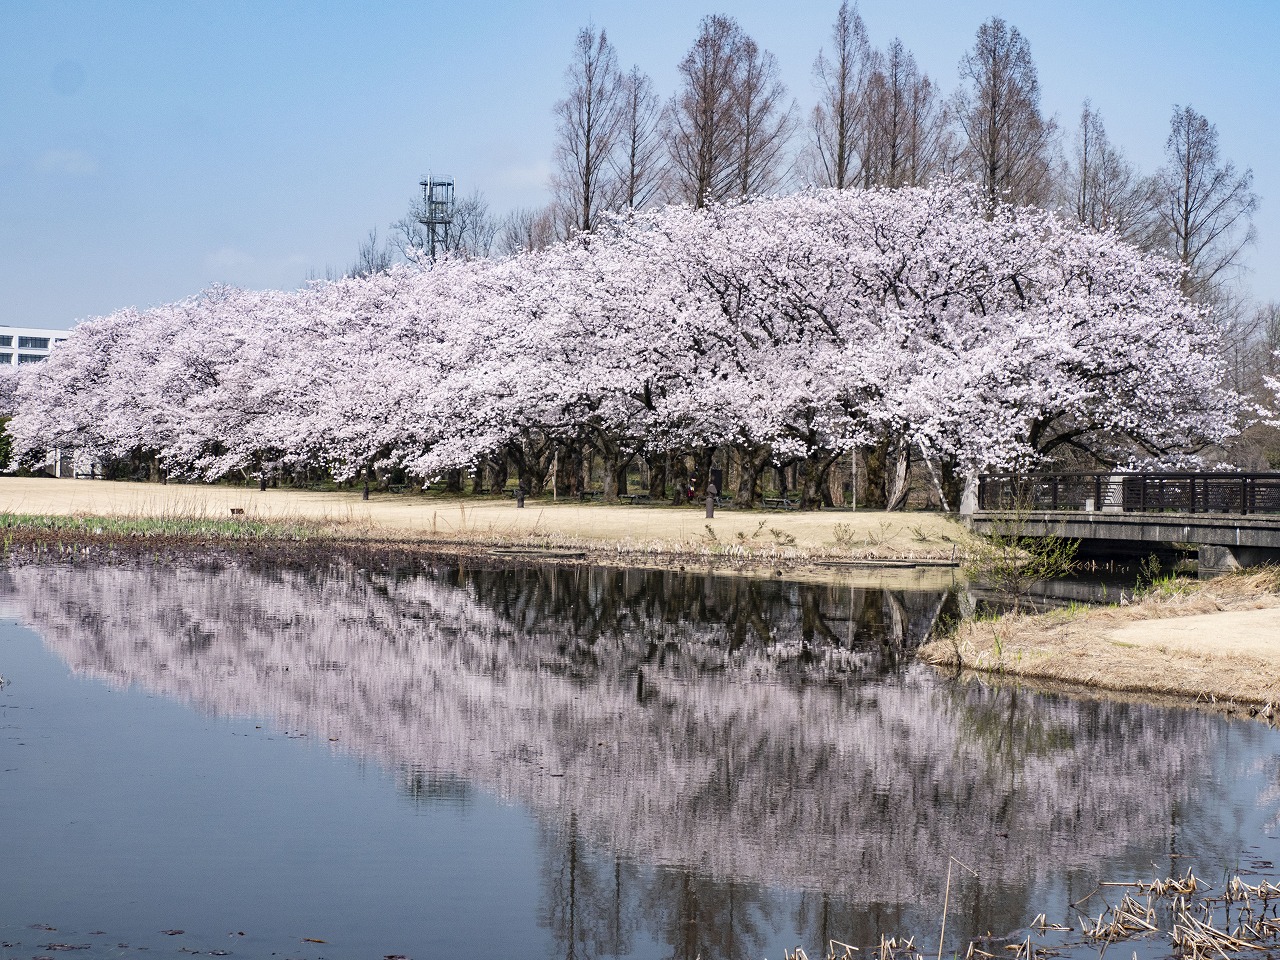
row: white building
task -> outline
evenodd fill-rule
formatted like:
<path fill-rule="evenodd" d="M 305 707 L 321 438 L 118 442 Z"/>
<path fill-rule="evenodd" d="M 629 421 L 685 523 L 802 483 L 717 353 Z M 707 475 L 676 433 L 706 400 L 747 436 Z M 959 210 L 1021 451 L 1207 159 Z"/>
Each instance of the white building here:
<path fill-rule="evenodd" d="M 57 345 L 65 341 L 71 333 L 67 330 L 11 326 L 0 324 L 0 365 L 16 366 L 22 364 L 37 363 L 47 358 Z M 100 472 L 100 467 L 93 461 L 80 455 L 75 450 L 52 450 L 45 463 L 36 468 L 36 472 L 43 472 L 55 477 L 72 477 L 80 475 L 91 475 Z"/>
<path fill-rule="evenodd" d="M 38 362 L 46 358 L 58 344 L 65 341 L 70 334 L 68 330 L 57 330 L 0 325 L 0 364 L 13 365 Z"/>

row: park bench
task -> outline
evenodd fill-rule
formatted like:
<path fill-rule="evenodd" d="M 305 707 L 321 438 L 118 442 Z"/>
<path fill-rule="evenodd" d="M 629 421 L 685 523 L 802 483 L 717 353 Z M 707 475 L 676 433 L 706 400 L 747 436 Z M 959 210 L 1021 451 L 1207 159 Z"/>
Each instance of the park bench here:
<path fill-rule="evenodd" d="M 788 510 L 797 510 L 799 507 L 799 502 L 785 497 L 779 498 L 764 497 L 763 501 L 765 508 Z"/>
<path fill-rule="evenodd" d="M 647 503 L 651 502 L 651 496 L 647 493 L 637 493 L 633 494 L 623 494 L 619 496 L 620 500 L 628 501 L 631 505 L 635 505 L 639 503 Z"/>

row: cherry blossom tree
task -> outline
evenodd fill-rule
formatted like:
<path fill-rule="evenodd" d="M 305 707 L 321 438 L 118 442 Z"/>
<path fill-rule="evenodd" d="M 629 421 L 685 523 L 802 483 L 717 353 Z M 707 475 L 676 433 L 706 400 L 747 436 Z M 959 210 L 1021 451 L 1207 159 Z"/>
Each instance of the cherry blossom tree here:
<path fill-rule="evenodd" d="M 874 450 L 883 461 L 888 506 L 906 503 L 912 462 L 924 463 L 946 503 L 941 478 L 1035 465 L 1069 453 L 1112 465 L 1182 457 L 1232 434 L 1243 407 L 1222 385 L 1222 364 L 1206 311 L 1183 297 L 1178 265 L 1078 223 L 1032 208 L 994 207 L 980 189 L 945 183 L 929 187 L 817 192 L 717 205 L 630 212 L 563 243 L 499 260 L 454 258 L 312 285 L 300 291 L 259 293 L 224 288 L 146 311 L 130 309 L 82 324 L 56 353 L 24 379 L 11 431 L 19 455 L 73 446 L 98 456 L 138 458 L 171 475 L 211 480 L 233 474 L 262 476 L 276 464 L 349 480 L 399 468 L 421 478 L 452 477 L 486 463 L 499 487 L 510 463 L 531 492 L 540 489 L 553 462 L 565 468 L 569 490 L 583 490 L 582 466 L 593 459 L 603 467 L 605 496 L 620 492 L 628 465 L 643 460 L 662 493 L 665 465 L 696 461 L 700 485 L 717 450 L 733 454 L 742 504 L 756 500 L 765 467 L 798 463 L 804 504 L 827 500 L 829 472 L 842 456 Z"/>

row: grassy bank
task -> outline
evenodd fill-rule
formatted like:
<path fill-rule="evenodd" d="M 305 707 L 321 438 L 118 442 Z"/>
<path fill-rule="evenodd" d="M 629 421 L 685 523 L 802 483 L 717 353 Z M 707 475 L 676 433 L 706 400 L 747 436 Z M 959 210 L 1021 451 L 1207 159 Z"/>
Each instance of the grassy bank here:
<path fill-rule="evenodd" d="M 232 541 L 293 540 L 312 539 L 332 534 L 321 524 L 307 520 L 291 521 L 279 519 L 246 519 L 239 517 L 224 519 L 185 517 L 156 517 L 53 515 L 0 512 L 0 530 L 6 538 L 34 541 L 44 538 L 71 538 L 130 539 L 149 538 Z"/>
<path fill-rule="evenodd" d="M 1235 704 L 1273 714 L 1280 709 L 1280 570 L 1266 569 L 1199 581 L 1168 579 L 1121 605 L 1096 608 L 1071 608 L 1040 614 L 1016 614 L 965 621 L 947 636 L 936 638 L 921 648 L 920 657 L 938 666 L 1134 693 L 1166 695 Z"/>
<path fill-rule="evenodd" d="M 522 549 L 563 559 L 574 553 L 592 560 L 639 564 L 708 560 L 791 568 L 818 563 L 881 559 L 907 559 L 949 562 L 963 557 L 972 541 L 960 524 L 944 514 L 831 511 L 800 512 L 721 509 L 708 521 L 702 508 L 535 500 L 519 510 L 511 500 L 496 498 L 449 498 L 404 494 L 375 494 L 365 502 L 357 492 L 267 491 L 228 486 L 168 485 L 0 477 L 0 525 L 10 543 L 136 541 L 156 538 L 174 542 L 209 543 L 288 541 L 376 542 L 428 549 Z"/>

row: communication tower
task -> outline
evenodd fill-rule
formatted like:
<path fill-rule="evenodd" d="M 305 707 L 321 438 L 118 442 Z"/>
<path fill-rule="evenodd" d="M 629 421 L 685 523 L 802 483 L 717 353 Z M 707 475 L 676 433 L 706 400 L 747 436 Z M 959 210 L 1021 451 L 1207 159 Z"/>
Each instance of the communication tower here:
<path fill-rule="evenodd" d="M 426 227 L 429 257 L 434 261 L 437 255 L 437 248 L 442 251 L 447 250 L 449 246 L 450 232 L 454 216 L 454 180 L 449 177 L 436 177 L 429 174 L 420 184 L 423 190 L 423 204 L 417 219 Z"/>

